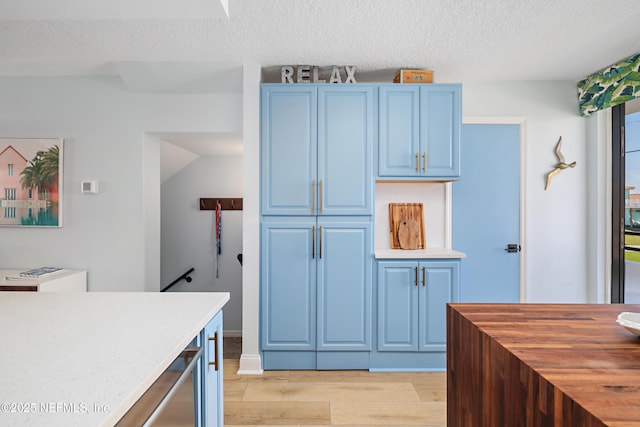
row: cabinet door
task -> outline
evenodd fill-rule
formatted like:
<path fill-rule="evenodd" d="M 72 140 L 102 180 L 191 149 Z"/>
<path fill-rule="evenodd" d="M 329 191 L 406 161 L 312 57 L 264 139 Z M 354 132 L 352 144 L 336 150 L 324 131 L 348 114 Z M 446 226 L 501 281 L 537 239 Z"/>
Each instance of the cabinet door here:
<path fill-rule="evenodd" d="M 371 224 L 367 222 L 346 221 L 327 218 L 318 220 L 319 232 L 317 257 L 318 273 L 318 350 L 370 351 L 371 347 L 371 266 L 372 261 Z"/>
<path fill-rule="evenodd" d="M 419 104 L 419 87 L 415 86 L 379 86 L 379 121 L 378 176 L 418 176 L 420 172 L 420 159 L 415 157 L 422 151 L 420 147 Z"/>
<path fill-rule="evenodd" d="M 419 351 L 446 351 L 446 303 L 458 301 L 459 275 L 459 261 L 454 261 L 420 262 L 419 267 L 420 280 L 419 293 Z"/>
<path fill-rule="evenodd" d="M 318 154 L 317 199 L 318 215 L 371 215 L 373 211 L 372 204 L 372 158 L 374 127 L 373 108 L 374 89 L 369 86 L 327 86 L 318 89 Z"/>
<path fill-rule="evenodd" d="M 220 312 L 204 327 L 204 337 L 202 345 L 204 345 L 204 361 L 202 381 L 203 413 L 203 426 L 222 426 L 224 414 L 223 401 L 223 326 L 222 312 Z"/>
<path fill-rule="evenodd" d="M 377 334 L 379 351 L 417 351 L 418 347 L 418 287 L 417 276 L 418 266 L 416 262 L 396 261 L 383 261 L 378 263 L 378 303 L 377 324 L 378 330 Z"/>
<path fill-rule="evenodd" d="M 273 85 L 261 87 L 261 210 L 263 215 L 309 215 L 315 208 L 316 191 L 317 159 L 317 91 L 316 87 L 286 86 Z"/>
<path fill-rule="evenodd" d="M 262 224 L 261 237 L 261 344 L 263 350 L 316 350 L 316 333 L 316 268 L 314 243 L 315 217 L 290 217 L 288 218 L 275 218 Z"/>
<path fill-rule="evenodd" d="M 420 86 L 420 125 L 421 171 L 422 175 L 430 177 L 458 177 L 460 173 L 460 156 L 461 98 L 461 86 L 456 84 L 445 85 Z"/>

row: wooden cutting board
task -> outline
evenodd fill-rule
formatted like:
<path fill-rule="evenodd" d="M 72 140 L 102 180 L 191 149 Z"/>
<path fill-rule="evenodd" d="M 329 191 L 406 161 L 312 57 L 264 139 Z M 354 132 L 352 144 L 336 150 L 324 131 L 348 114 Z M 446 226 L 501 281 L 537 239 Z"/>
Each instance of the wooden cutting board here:
<path fill-rule="evenodd" d="M 420 235 L 418 222 L 415 220 L 405 220 L 401 221 L 398 227 L 398 238 L 399 244 L 402 249 L 414 250 L 418 248 L 419 244 Z"/>
<path fill-rule="evenodd" d="M 390 238 L 391 249 L 424 249 L 426 246 L 424 226 L 423 203 L 389 203 Z"/>

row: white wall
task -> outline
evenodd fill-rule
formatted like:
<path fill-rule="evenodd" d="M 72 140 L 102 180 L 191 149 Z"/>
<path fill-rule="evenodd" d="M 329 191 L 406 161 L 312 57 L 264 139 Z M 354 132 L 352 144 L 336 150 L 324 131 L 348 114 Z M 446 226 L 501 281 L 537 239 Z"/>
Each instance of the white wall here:
<path fill-rule="evenodd" d="M 161 269 L 161 282 L 163 288 L 193 266 L 194 271 L 191 275 L 192 283 L 182 281 L 172 287 L 171 291 L 230 292 L 230 300 L 224 307 L 224 329 L 226 335 L 239 335 L 242 328 L 242 267 L 236 256 L 242 252 L 242 211 L 223 210 L 221 214 L 222 228 L 221 254 L 216 258 L 215 237 L 215 211 L 200 211 L 198 202 L 201 197 L 217 197 L 221 198 L 242 197 L 243 186 L 242 155 L 220 155 L 212 157 L 199 157 L 162 184 L 161 189 L 162 256 Z"/>
<path fill-rule="evenodd" d="M 525 232 L 526 242 L 523 248 L 522 256 L 526 257 L 526 302 L 554 302 L 583 303 L 588 301 L 591 277 L 587 274 L 587 251 L 590 241 L 587 213 L 588 209 L 587 188 L 589 172 L 587 137 L 587 119 L 579 116 L 576 82 L 520 82 L 516 83 L 463 83 L 463 116 L 521 116 L 526 118 L 525 188 L 526 216 Z M 554 178 L 548 190 L 544 190 L 546 174 L 553 169 L 557 161 L 554 151 L 559 136 L 563 140 L 562 151 L 568 162 L 577 161 L 577 168 L 564 171 Z M 500 165 L 486 165 L 491 168 Z"/>
<path fill-rule="evenodd" d="M 246 63 L 243 70 L 243 136 L 244 148 L 243 171 L 244 175 L 243 248 L 244 263 L 243 268 L 243 345 L 239 373 L 258 374 L 262 372 L 259 351 L 259 256 L 260 250 L 259 229 L 260 147 L 259 139 L 260 119 L 259 106 L 260 102 L 259 87 L 261 76 L 261 69 L 259 64 L 253 63 Z"/>
<path fill-rule="evenodd" d="M 117 77 L 2 77 L 0 82 L 0 127 L 2 136 L 22 137 L 51 136 L 64 137 L 64 186 L 63 228 L 52 229 L 0 228 L 0 266 L 20 268 L 49 265 L 88 270 L 88 286 L 91 291 L 141 291 L 157 288 L 157 283 L 145 283 L 146 279 L 157 280 L 147 271 L 160 271 L 159 258 L 155 265 L 145 257 L 146 240 L 153 237 L 152 225 L 159 234 L 159 228 L 147 214 L 154 207 L 159 210 L 160 202 L 151 200 L 144 194 L 145 174 L 154 172 L 145 167 L 145 132 L 240 132 L 242 120 L 242 96 L 238 94 L 153 94 L 128 92 Z M 100 195 L 80 195 L 80 180 L 95 179 L 100 180 Z"/>
<path fill-rule="evenodd" d="M 391 247 L 390 227 L 389 218 L 389 203 L 423 203 L 423 230 L 427 248 L 447 248 L 451 249 L 450 220 L 447 216 L 451 202 L 446 196 L 452 194 L 447 191 L 447 183 L 434 183 L 427 185 L 420 183 L 389 183 L 377 182 L 375 186 L 374 237 L 374 249 L 387 249 Z"/>
<path fill-rule="evenodd" d="M 161 226 L 161 213 L 157 203 L 160 199 L 161 170 L 160 153 L 160 145 L 161 141 L 154 137 L 149 135 L 145 135 L 143 146 L 143 183 L 142 197 L 143 205 L 144 247 L 144 258 L 145 260 L 144 275 L 145 291 L 158 291 L 162 288 L 161 281 L 160 272 L 158 268 L 158 261 L 160 258 L 161 236 L 158 232 Z"/>

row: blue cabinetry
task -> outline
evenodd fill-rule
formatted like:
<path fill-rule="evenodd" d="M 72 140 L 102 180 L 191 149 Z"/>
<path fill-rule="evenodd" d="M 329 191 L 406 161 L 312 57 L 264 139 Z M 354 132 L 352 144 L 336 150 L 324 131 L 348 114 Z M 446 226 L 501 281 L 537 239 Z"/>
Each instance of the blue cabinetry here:
<path fill-rule="evenodd" d="M 440 366 L 444 361 L 445 303 L 457 299 L 459 261 L 412 261 L 403 268 L 400 261 L 389 261 L 388 269 L 381 270 L 378 289 L 374 288 L 372 219 L 374 202 L 373 185 L 376 175 L 381 179 L 451 180 L 459 176 L 459 145 L 461 117 L 461 85 L 298 85 L 264 84 L 261 88 L 261 250 L 260 340 L 264 369 L 360 369 L 375 368 Z M 409 287 L 405 282 L 417 272 L 424 285 Z M 407 360 L 408 354 L 419 354 L 417 361 Z M 376 147 L 378 165 L 376 174 L 373 163 Z M 378 306 L 373 302 L 378 291 Z"/>
<path fill-rule="evenodd" d="M 377 308 L 377 352 L 372 355 L 372 369 L 444 369 L 444 354 L 446 347 L 446 303 L 458 301 L 459 277 L 459 260 L 405 260 L 397 261 L 378 261 Z M 423 355 L 419 353 L 431 353 Z"/>
<path fill-rule="evenodd" d="M 261 211 L 263 215 L 372 215 L 372 169 L 374 126 L 374 87 L 364 85 L 344 86 L 286 85 L 273 84 L 261 86 Z"/>
<path fill-rule="evenodd" d="M 196 405 L 196 426 L 223 426 L 224 415 L 223 396 L 223 315 L 221 310 L 203 329 L 196 338 L 196 345 L 203 347 L 204 354 L 196 367 L 196 381 L 194 385 L 195 395 L 199 399 Z"/>
<path fill-rule="evenodd" d="M 262 223 L 261 228 L 261 345 L 263 350 L 290 350 L 315 352 L 316 344 L 316 242 L 316 217 L 287 217 L 285 218 L 273 218 Z"/>
<path fill-rule="evenodd" d="M 372 257 L 371 224 L 369 218 L 349 217 L 274 217 L 263 221 L 261 232 L 261 342 L 264 369 L 343 369 L 368 367 L 368 352 L 371 348 L 371 283 Z"/>
<path fill-rule="evenodd" d="M 377 92 L 371 85 L 290 85 L 266 84 L 261 87 L 261 343 L 264 369 L 315 369 L 366 368 L 371 347 L 372 256 L 373 170 L 372 164 L 376 123 L 374 109 Z"/>
<path fill-rule="evenodd" d="M 383 179 L 414 177 L 423 177 L 427 179 L 454 179 L 460 176 L 460 162 L 459 158 L 461 117 L 461 84 L 438 84 L 436 85 L 380 85 L 379 90 L 379 131 L 378 176 Z"/>

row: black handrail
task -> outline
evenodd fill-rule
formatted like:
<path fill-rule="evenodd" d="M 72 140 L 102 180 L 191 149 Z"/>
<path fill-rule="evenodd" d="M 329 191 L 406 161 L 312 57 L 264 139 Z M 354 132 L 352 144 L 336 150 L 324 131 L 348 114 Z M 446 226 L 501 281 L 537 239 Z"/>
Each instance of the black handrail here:
<path fill-rule="evenodd" d="M 184 273 L 167 286 L 165 288 L 161 289 L 161 293 L 166 291 L 177 283 L 181 281 L 182 280 L 184 280 L 189 283 L 193 280 L 190 276 L 190 273 L 194 271 L 194 268 L 190 268 L 189 270 Z"/>

